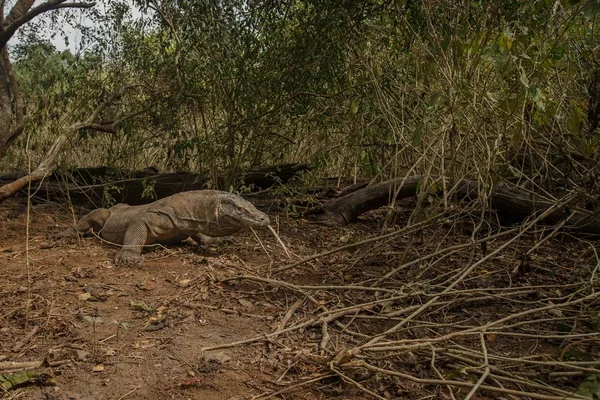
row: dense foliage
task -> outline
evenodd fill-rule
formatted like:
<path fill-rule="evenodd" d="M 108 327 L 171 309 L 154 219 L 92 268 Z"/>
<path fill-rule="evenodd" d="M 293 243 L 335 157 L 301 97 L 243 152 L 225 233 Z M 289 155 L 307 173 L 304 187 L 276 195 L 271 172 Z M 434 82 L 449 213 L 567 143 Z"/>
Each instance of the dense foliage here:
<path fill-rule="evenodd" d="M 105 111 L 107 121 L 128 113 L 144 112 L 121 126 L 116 134 L 81 131 L 61 161 L 68 165 L 110 165 L 133 168 L 153 165 L 165 170 L 227 171 L 291 161 L 311 163 L 323 174 L 383 178 L 411 172 L 477 177 L 483 180 L 524 179 L 546 186 L 596 185 L 587 172 L 598 155 L 600 110 L 600 72 L 597 59 L 597 2 L 443 1 L 248 1 L 180 0 L 166 3 L 151 1 L 131 5 L 112 1 L 105 4 L 106 14 L 95 16 L 102 34 L 89 32 L 86 52 L 77 56 L 57 52 L 43 43 L 30 42 L 13 55 L 27 107 L 27 140 L 42 151 L 63 124 L 93 110 L 108 94 L 126 87 L 122 98 Z M 14 168 L 22 165 L 25 136 L 8 159 Z"/>

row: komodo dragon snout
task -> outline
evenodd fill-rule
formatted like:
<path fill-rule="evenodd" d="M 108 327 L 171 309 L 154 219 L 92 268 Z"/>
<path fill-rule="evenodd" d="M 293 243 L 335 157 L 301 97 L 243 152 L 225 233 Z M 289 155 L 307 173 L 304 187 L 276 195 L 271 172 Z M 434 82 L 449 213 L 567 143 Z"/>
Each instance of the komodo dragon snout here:
<path fill-rule="evenodd" d="M 143 262 L 142 250 L 145 245 L 177 243 L 190 237 L 199 243 L 211 243 L 211 238 L 228 236 L 245 227 L 259 228 L 269 226 L 269 217 L 258 209 L 251 203 L 240 196 L 226 192 L 213 190 L 199 190 L 179 193 L 144 205 L 132 206 L 125 204 L 118 204 L 108 209 L 102 208 L 94 210 L 79 220 L 75 227 L 71 227 L 56 235 L 56 238 L 77 237 L 86 233 L 91 229 L 98 233 L 102 239 L 111 243 L 123 245 L 115 257 L 115 264 L 120 265 L 131 265 Z"/>

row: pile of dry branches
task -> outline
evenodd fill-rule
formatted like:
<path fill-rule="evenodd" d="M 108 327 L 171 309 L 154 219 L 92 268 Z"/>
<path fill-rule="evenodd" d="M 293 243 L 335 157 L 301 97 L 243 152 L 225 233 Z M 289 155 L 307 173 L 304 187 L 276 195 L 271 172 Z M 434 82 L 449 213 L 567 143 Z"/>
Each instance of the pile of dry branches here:
<path fill-rule="evenodd" d="M 511 229 L 484 228 L 478 223 L 467 232 L 457 215 L 443 220 L 428 220 L 287 264 L 269 266 L 264 275 L 240 275 L 222 280 L 282 305 L 281 317 L 272 331 L 259 336 L 202 349 L 208 351 L 220 348 L 266 343 L 271 356 L 278 360 L 273 365 L 287 364 L 276 383 L 281 386 L 256 398 L 272 398 L 302 387 L 325 391 L 342 382 L 342 390 L 359 390 L 377 399 L 398 398 L 489 398 L 574 399 L 589 398 L 600 389 L 594 381 L 600 373 L 598 317 L 598 272 L 600 264 L 594 242 L 559 234 L 557 229 L 538 227 L 539 216 Z M 299 280 L 306 282 L 306 268 L 320 284 L 293 283 Z"/>

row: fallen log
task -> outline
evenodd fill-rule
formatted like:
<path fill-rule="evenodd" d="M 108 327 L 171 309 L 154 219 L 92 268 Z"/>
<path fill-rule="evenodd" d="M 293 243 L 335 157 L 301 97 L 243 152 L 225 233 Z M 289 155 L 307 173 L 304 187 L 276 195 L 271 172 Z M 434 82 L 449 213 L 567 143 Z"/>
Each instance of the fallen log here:
<path fill-rule="evenodd" d="M 184 191 L 214 188 L 228 190 L 231 182 L 235 182 L 234 187 L 238 188 L 243 185 L 252 190 L 261 190 L 280 184 L 285 184 L 310 168 L 301 164 L 283 164 L 242 172 L 236 175 L 231 179 L 226 179 L 223 175 L 219 175 L 215 182 L 209 183 L 209 179 L 202 174 L 188 173 L 167 173 L 161 174 L 154 168 L 149 168 L 139 171 L 120 170 L 109 167 L 80 168 L 66 171 L 56 171 L 49 177 L 43 180 L 34 190 L 35 196 L 42 199 L 63 201 L 68 197 L 71 202 L 78 204 L 93 204 L 98 205 L 109 198 L 112 202 L 121 202 L 133 205 L 143 204 Z M 19 176 L 19 173 L 2 175 L 5 177 Z"/>
<path fill-rule="evenodd" d="M 365 212 L 390 204 L 394 198 L 399 199 L 410 197 L 417 195 L 424 178 L 420 176 L 410 176 L 395 179 L 365 187 L 329 201 L 321 206 L 308 211 L 307 215 L 312 217 L 317 223 L 330 226 L 342 226 L 349 223 Z M 512 220 L 522 220 L 534 214 L 543 212 L 555 206 L 556 203 L 537 195 L 507 184 L 501 183 L 493 187 L 489 195 L 488 205 L 492 209 Z M 600 211 L 592 212 L 565 206 L 559 207 L 544 218 L 543 223 L 554 224 L 565 221 L 563 229 L 583 233 L 600 234 Z M 467 180 L 461 180 L 456 186 L 455 199 L 460 200 L 475 200 L 478 196 L 480 186 L 478 182 Z M 441 185 L 437 184 L 428 187 L 428 193 L 434 195 L 440 195 Z M 429 177 L 430 182 L 438 178 Z"/>
<path fill-rule="evenodd" d="M 97 205 L 110 198 L 114 202 L 121 202 L 133 205 L 143 204 L 184 191 L 206 189 L 208 180 L 200 175 L 187 173 L 169 173 L 162 174 L 120 178 L 116 177 L 112 178 L 108 177 L 104 179 L 94 178 L 97 183 L 88 183 L 72 177 L 63 179 L 59 181 L 53 180 L 44 180 L 35 192 L 35 197 L 52 200 L 62 201 L 68 197 L 72 203 L 79 204 L 93 203 Z"/>

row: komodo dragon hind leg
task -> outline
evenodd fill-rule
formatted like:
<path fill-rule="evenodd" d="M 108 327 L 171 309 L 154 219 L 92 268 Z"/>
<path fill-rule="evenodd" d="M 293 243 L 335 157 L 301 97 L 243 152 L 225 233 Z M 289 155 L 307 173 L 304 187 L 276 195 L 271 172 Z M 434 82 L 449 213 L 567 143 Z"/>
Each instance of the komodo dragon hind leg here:
<path fill-rule="evenodd" d="M 75 227 L 72 226 L 53 236 L 55 239 L 70 238 L 77 238 L 86 233 L 91 229 L 98 234 L 111 214 L 107 208 L 100 208 L 91 212 L 83 217 L 77 222 Z"/>
<path fill-rule="evenodd" d="M 115 255 L 115 265 L 131 265 L 143 263 L 143 257 L 141 254 L 143 247 L 146 242 L 148 235 L 148 228 L 143 220 L 138 219 L 131 222 L 128 227 L 124 237 L 122 249 Z"/>

